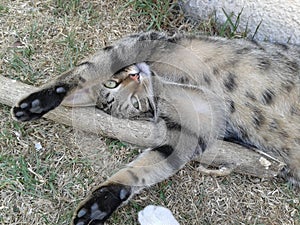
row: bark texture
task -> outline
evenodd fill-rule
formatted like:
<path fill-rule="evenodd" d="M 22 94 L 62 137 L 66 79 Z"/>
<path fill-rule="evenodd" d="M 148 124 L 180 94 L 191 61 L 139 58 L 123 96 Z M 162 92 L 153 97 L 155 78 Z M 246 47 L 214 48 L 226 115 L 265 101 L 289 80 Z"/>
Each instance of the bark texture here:
<path fill-rule="evenodd" d="M 77 108 L 71 108 L 60 106 L 43 117 L 87 132 L 97 133 L 105 136 L 117 139 L 140 146 L 156 146 L 163 142 L 165 137 L 166 129 L 164 122 L 160 122 L 155 126 L 152 122 L 123 120 L 112 117 L 93 107 Z M 231 143 L 222 141 L 218 141 L 215 146 L 207 151 L 197 160 L 206 166 L 210 165 L 218 168 L 225 167 L 225 170 L 211 171 L 199 167 L 199 170 L 206 173 L 218 175 L 225 175 L 232 171 L 244 174 L 248 174 L 259 177 L 270 178 L 277 175 L 284 165 L 281 159 L 275 159 L 253 150 Z M 13 106 L 21 98 L 39 89 L 38 88 L 1 76 L 0 77 L 0 103 L 10 106 Z"/>

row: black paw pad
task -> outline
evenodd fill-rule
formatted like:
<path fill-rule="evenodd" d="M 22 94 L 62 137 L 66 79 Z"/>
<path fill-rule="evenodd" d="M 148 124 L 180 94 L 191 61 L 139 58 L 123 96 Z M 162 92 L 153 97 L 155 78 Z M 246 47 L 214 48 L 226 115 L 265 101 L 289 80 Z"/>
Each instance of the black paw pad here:
<path fill-rule="evenodd" d="M 73 225 L 98 225 L 103 224 L 116 209 L 120 206 L 123 201 L 127 200 L 130 195 L 130 190 L 127 186 L 119 185 L 114 184 L 109 186 L 101 187 L 92 193 L 92 194 L 79 208 L 76 212 L 76 214 L 73 220 Z"/>
<path fill-rule="evenodd" d="M 57 86 L 50 88 L 41 90 L 37 92 L 31 94 L 19 102 L 19 104 L 12 109 L 13 116 L 18 120 L 23 121 L 27 121 L 36 119 L 41 117 L 48 112 L 53 109 L 57 107 L 62 101 L 66 95 L 70 88 L 66 85 L 60 85 L 62 86 Z"/>

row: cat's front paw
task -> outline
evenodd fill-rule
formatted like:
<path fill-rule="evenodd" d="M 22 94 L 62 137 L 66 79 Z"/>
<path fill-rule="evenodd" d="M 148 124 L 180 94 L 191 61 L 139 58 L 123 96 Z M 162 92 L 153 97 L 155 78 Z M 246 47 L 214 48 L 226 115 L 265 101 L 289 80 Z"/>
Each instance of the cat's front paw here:
<path fill-rule="evenodd" d="M 79 206 L 74 215 L 72 223 L 74 225 L 100 225 L 104 223 L 109 217 L 122 203 L 128 199 L 131 193 L 130 188 L 126 186 L 119 184 L 110 184 L 112 185 L 103 186 L 98 188 Z"/>
<path fill-rule="evenodd" d="M 41 117 L 48 112 L 53 109 L 57 107 L 63 100 L 70 88 L 66 85 L 60 85 L 62 86 L 57 86 L 40 90 L 31 94 L 20 101 L 16 106 L 12 108 L 12 114 L 15 119 L 22 121 L 27 121 L 36 119 Z"/>

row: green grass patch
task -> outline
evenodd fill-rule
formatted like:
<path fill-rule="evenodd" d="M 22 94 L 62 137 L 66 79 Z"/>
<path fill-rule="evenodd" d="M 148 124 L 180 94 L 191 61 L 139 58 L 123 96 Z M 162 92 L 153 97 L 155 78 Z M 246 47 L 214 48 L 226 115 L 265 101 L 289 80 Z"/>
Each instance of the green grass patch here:
<path fill-rule="evenodd" d="M 54 0 L 54 7 L 53 14 L 57 17 L 61 17 L 66 19 L 67 20 L 73 20 L 75 16 L 76 17 L 81 20 L 87 23 L 91 26 L 91 25 L 95 24 L 95 20 L 99 20 L 99 12 L 95 8 L 94 3 L 86 1 L 76 0 L 64 1 L 66 0 Z"/>
<path fill-rule="evenodd" d="M 33 21 L 30 25 L 29 30 L 28 28 L 29 32 L 29 39 L 32 43 L 33 42 L 37 39 L 42 39 L 43 37 L 45 28 L 44 25 L 40 24 L 36 23 L 38 22 Z"/>
<path fill-rule="evenodd" d="M 12 58 L 7 62 L 8 69 L 10 69 L 9 74 L 18 74 L 18 76 L 17 77 L 9 75 L 7 76 L 18 80 L 22 80 L 22 82 L 29 84 L 35 84 L 37 79 L 41 77 L 42 75 L 41 73 L 37 71 L 31 66 L 30 57 L 34 54 L 32 49 L 30 48 L 23 48 L 25 49 L 15 51 L 13 54 Z"/>
<path fill-rule="evenodd" d="M 76 66 L 80 60 L 81 60 L 84 53 L 89 51 L 87 43 L 85 41 L 81 41 L 77 40 L 75 31 L 71 31 L 61 40 L 60 40 L 56 43 L 61 46 L 62 46 L 63 50 L 63 58 L 55 63 L 56 65 L 56 70 L 58 74 L 62 73 Z"/>
<path fill-rule="evenodd" d="M 20 123 L 16 121 L 8 119 L 9 116 L 10 118 L 10 113 L 11 107 L 5 105 L 0 103 L 0 107 L 4 116 L 7 117 L 7 122 L 3 124 L 0 130 L 0 143 L 6 143 L 6 147 L 8 148 L 10 146 L 14 144 L 17 139 L 17 135 L 24 137 L 26 137 L 27 134 L 30 129 L 28 131 L 26 128 L 26 123 Z"/>
<path fill-rule="evenodd" d="M 138 212 L 142 210 L 145 206 L 141 204 L 134 200 L 132 200 L 124 207 L 126 208 L 121 208 L 114 213 L 112 215 L 110 219 L 109 218 L 110 223 L 115 224 L 134 225 L 139 225 L 138 221 L 137 220 L 138 216 Z M 126 211 L 126 214 L 122 214 L 120 217 L 120 211 Z M 119 210 L 119 214 L 118 212 Z"/>
<path fill-rule="evenodd" d="M 106 138 L 106 145 L 108 146 L 108 150 L 113 151 L 117 148 L 126 148 L 128 145 L 125 143 L 118 140 L 113 139 L 109 138 Z"/>
<path fill-rule="evenodd" d="M 247 38 L 249 34 L 248 25 L 248 23 L 244 29 L 240 29 L 240 23 L 243 13 L 243 9 L 236 15 L 233 13 L 229 13 L 222 9 L 223 12 L 226 18 L 225 22 L 223 23 L 219 23 L 216 18 L 213 20 L 215 24 L 214 27 L 215 27 L 216 35 L 223 37 L 230 38 Z M 253 35 L 252 34 L 252 39 L 254 39 L 254 38 L 257 33 L 262 21 L 257 25 L 257 26 Z"/>
<path fill-rule="evenodd" d="M 5 175 L 6 179 L 1 179 L 0 182 L 0 187 L 2 188 L 6 188 L 11 189 L 17 192 L 29 194 L 33 196 L 36 196 L 36 192 L 34 191 L 35 187 L 39 182 L 35 178 L 33 174 L 29 172 L 27 163 L 26 162 L 25 158 L 21 156 L 17 157 L 12 156 L 8 155 L 0 155 L 0 165 L 1 175 Z"/>
<path fill-rule="evenodd" d="M 1 16 L 9 12 L 9 8 L 1 4 L 0 5 L 0 16 Z"/>
<path fill-rule="evenodd" d="M 219 29 L 219 35 L 223 37 L 234 38 L 239 37 L 243 38 L 247 37 L 248 31 L 246 27 L 245 31 L 238 33 L 238 30 L 240 23 L 241 16 L 243 11 L 243 9 L 240 11 L 236 17 L 236 19 L 234 13 L 232 13 L 228 14 L 223 8 L 222 10 L 223 12 L 226 17 L 226 21 L 222 24 L 221 25 Z M 238 34 L 238 37 L 237 35 Z"/>
<path fill-rule="evenodd" d="M 55 7 L 54 13 L 57 15 L 67 14 L 68 15 L 73 15 L 78 13 L 80 9 L 80 0 L 71 0 L 67 1 L 63 0 L 56 0 L 54 1 Z"/>
<path fill-rule="evenodd" d="M 155 29 L 156 30 L 162 30 L 167 28 L 171 22 L 175 14 L 176 9 L 178 9 L 178 5 L 177 1 L 161 0 L 158 1 L 154 0 L 130 0 L 128 3 L 123 6 L 123 9 L 129 7 L 129 6 L 133 8 L 133 9 L 137 12 L 131 16 L 138 17 L 142 17 L 140 16 L 146 17 L 144 16 L 149 17 L 149 21 L 143 21 L 146 22 L 147 30 Z"/>

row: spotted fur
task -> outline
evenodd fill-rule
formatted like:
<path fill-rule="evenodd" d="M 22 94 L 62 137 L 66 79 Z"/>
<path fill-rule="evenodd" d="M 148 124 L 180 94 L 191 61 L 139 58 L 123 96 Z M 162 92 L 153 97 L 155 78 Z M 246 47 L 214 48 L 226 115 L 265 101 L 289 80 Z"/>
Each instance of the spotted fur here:
<path fill-rule="evenodd" d="M 170 36 L 156 32 L 146 32 L 125 37 L 111 46 L 106 47 L 74 69 L 65 73 L 38 91 L 21 100 L 12 110 L 14 117 L 22 121 L 26 121 L 38 118 L 62 103 L 69 106 L 82 106 L 93 105 L 115 117 L 131 119 L 149 120 L 155 123 L 164 119 L 168 131 L 166 135 L 165 143 L 147 150 L 131 163 L 98 187 L 83 201 L 75 212 L 72 225 L 102 224 L 115 209 L 144 187 L 164 180 L 180 169 L 189 161 L 200 155 L 204 150 L 209 151 L 215 140 L 220 138 L 259 149 L 274 157 L 280 157 L 287 164 L 281 174 L 296 186 L 300 184 L 300 66 L 300 47 L 296 46 L 241 40 L 229 40 L 215 37 L 178 35 Z"/>

